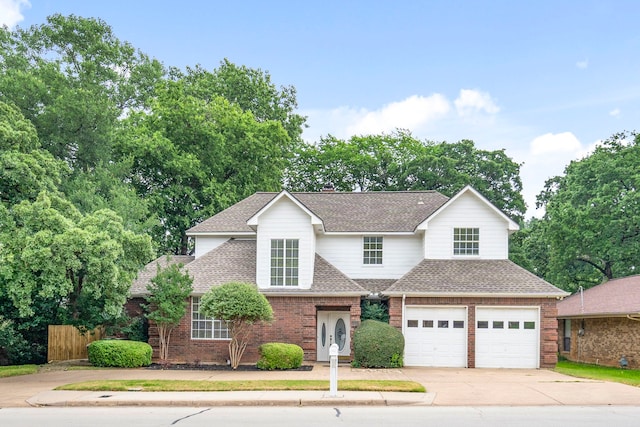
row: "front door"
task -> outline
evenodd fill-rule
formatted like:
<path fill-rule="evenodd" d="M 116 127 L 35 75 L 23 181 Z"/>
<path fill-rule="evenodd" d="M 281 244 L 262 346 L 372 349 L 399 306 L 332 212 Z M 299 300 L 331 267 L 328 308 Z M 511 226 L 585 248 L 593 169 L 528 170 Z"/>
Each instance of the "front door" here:
<path fill-rule="evenodd" d="M 334 343 L 338 344 L 339 352 L 339 356 L 350 356 L 350 311 L 317 311 L 317 361 L 329 361 L 329 348 Z"/>

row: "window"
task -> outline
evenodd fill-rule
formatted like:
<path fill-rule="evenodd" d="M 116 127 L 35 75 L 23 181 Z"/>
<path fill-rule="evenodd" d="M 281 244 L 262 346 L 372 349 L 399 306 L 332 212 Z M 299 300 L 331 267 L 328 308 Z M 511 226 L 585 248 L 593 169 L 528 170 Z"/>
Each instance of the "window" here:
<path fill-rule="evenodd" d="M 407 323 L 407 327 L 414 328 L 418 327 L 418 320 L 408 320 Z"/>
<path fill-rule="evenodd" d="M 200 313 L 200 297 L 192 297 L 192 312 L 191 339 L 230 339 L 227 324 L 223 321 L 207 317 Z"/>
<path fill-rule="evenodd" d="M 487 321 L 478 321 L 477 324 L 477 328 L 480 329 L 487 329 L 489 324 L 489 322 Z"/>
<path fill-rule="evenodd" d="M 519 329 L 520 327 L 520 322 L 518 321 L 509 321 L 508 324 L 508 329 Z"/>
<path fill-rule="evenodd" d="M 504 329 L 504 322 L 502 321 L 493 321 L 493 329 Z"/>
<path fill-rule="evenodd" d="M 423 328 L 433 328 L 433 320 L 423 320 Z"/>
<path fill-rule="evenodd" d="M 271 239 L 271 286 L 298 286 L 298 272 L 299 242 L 297 239 Z"/>
<path fill-rule="evenodd" d="M 363 264 L 368 265 L 382 265 L 383 249 L 383 237 L 363 237 Z"/>
<path fill-rule="evenodd" d="M 453 328 L 464 328 L 464 321 L 453 321 Z"/>
<path fill-rule="evenodd" d="M 454 255 L 479 255 L 479 228 L 454 228 Z"/>
<path fill-rule="evenodd" d="M 535 322 L 531 321 L 525 321 L 523 327 L 524 325 L 524 329 L 528 329 L 530 330 L 535 329 Z"/>
<path fill-rule="evenodd" d="M 439 320 L 437 324 L 438 324 L 438 328 L 449 328 L 449 321 L 447 320 Z"/>

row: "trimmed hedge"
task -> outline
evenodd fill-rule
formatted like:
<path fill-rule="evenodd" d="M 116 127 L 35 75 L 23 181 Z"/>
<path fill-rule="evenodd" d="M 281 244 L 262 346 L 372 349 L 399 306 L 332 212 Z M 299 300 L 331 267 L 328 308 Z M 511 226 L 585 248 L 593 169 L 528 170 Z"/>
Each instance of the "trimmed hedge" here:
<path fill-rule="evenodd" d="M 396 368 L 403 367 L 404 338 L 401 332 L 387 323 L 374 320 L 364 320 L 356 330 L 353 338 L 354 358 L 353 367 L 378 368 Z"/>
<path fill-rule="evenodd" d="M 93 366 L 104 367 L 114 367 L 131 368 L 151 365 L 152 351 L 152 347 L 148 344 L 143 342 L 124 340 L 100 340 L 89 343 L 88 350 L 88 355 L 89 361 Z"/>
<path fill-rule="evenodd" d="M 302 348 L 299 346 L 294 344 L 280 343 L 266 343 L 259 346 L 259 350 L 261 357 L 257 364 L 257 368 L 264 370 L 282 370 L 299 368 L 302 364 L 304 355 Z"/>

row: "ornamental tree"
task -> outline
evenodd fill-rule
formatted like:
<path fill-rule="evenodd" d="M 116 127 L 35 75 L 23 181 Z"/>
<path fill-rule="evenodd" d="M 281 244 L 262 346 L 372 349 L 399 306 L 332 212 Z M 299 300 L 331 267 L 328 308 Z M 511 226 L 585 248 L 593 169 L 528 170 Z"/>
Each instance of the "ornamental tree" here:
<path fill-rule="evenodd" d="M 158 263 L 156 275 L 147 287 L 149 294 L 145 299 L 148 303 L 145 307 L 147 311 L 146 317 L 151 321 L 155 322 L 158 330 L 160 349 L 160 359 L 165 362 L 168 358 L 169 346 L 171 334 L 185 315 L 187 310 L 187 299 L 193 290 L 192 286 L 193 280 L 183 268 L 183 264 L 172 264 L 162 268 Z"/>
<path fill-rule="evenodd" d="M 225 321 L 227 325 L 231 339 L 229 346 L 229 354 L 232 369 L 236 369 L 246 348 L 252 328 L 255 323 L 268 322 L 273 321 L 273 312 L 270 304 L 264 295 L 260 293 L 255 285 L 248 283 L 230 282 L 210 289 L 201 299 L 200 309 L 204 315 Z"/>

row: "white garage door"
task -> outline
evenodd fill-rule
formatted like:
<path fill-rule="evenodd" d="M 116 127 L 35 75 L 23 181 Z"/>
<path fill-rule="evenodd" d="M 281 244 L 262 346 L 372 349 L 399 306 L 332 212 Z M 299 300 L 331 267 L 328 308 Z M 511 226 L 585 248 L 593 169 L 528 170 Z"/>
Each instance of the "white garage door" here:
<path fill-rule="evenodd" d="M 476 343 L 475 366 L 479 368 L 539 368 L 539 308 L 514 308 L 476 307 Z"/>
<path fill-rule="evenodd" d="M 407 306 L 405 310 L 404 328 L 405 334 L 405 354 L 404 361 L 406 366 L 455 367 L 467 367 L 467 307 L 429 307 Z"/>

